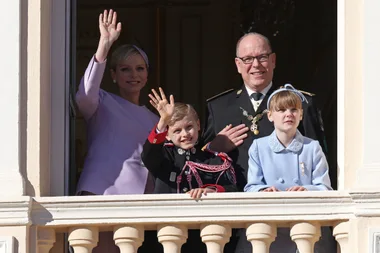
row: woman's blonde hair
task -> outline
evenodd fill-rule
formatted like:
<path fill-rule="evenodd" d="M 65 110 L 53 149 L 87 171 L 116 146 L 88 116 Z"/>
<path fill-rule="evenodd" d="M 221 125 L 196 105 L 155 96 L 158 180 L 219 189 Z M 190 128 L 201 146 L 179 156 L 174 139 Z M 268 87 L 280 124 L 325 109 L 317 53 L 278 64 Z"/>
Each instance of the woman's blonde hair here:
<path fill-rule="evenodd" d="M 112 54 L 111 59 L 110 66 L 112 70 L 116 70 L 116 67 L 120 62 L 125 60 L 132 55 L 141 55 L 144 60 L 146 64 L 147 69 L 149 69 L 149 63 L 148 58 L 145 52 L 140 48 L 134 45 L 130 44 L 124 44 L 126 45 L 122 45 L 115 49 L 113 53 Z"/>
<path fill-rule="evenodd" d="M 295 92 L 286 90 L 283 90 L 273 95 L 270 100 L 269 107 L 268 109 L 271 111 L 291 108 L 302 109 L 302 101 L 300 97 Z"/>
<path fill-rule="evenodd" d="M 169 127 L 174 125 L 177 122 L 183 119 L 187 116 L 192 117 L 195 121 L 199 120 L 198 114 L 192 106 L 188 104 L 177 102 L 174 105 L 174 110 L 173 114 L 169 123 L 168 122 Z"/>

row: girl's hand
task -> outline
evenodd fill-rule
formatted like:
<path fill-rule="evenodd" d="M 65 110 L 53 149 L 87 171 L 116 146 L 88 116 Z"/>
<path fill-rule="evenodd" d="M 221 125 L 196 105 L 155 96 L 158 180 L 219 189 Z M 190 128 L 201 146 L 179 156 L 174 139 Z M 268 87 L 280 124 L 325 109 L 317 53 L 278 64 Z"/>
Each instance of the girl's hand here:
<path fill-rule="evenodd" d="M 110 11 L 104 10 L 104 13 L 99 14 L 99 23 L 100 37 L 102 41 L 111 45 L 117 40 L 120 34 L 121 30 L 121 24 L 119 21 L 117 24 L 117 13 L 115 12 L 111 9 Z"/>
<path fill-rule="evenodd" d="M 307 189 L 305 187 L 301 186 L 293 186 L 291 187 L 286 189 L 286 191 L 307 191 Z"/>
<path fill-rule="evenodd" d="M 201 195 L 207 196 L 207 193 L 217 192 L 213 189 L 209 188 L 195 188 L 197 189 L 193 189 L 187 192 L 189 195 L 190 193 L 190 197 L 194 199 L 199 199 L 203 196 Z"/>
<path fill-rule="evenodd" d="M 262 192 L 279 192 L 279 190 L 273 186 L 271 187 L 266 188 L 262 190 L 260 191 Z"/>
<path fill-rule="evenodd" d="M 151 94 L 147 95 L 149 96 L 151 100 L 150 101 L 151 105 L 157 110 L 160 116 L 160 120 L 158 124 L 157 128 L 161 131 L 166 128 L 166 127 L 172 116 L 174 112 L 174 99 L 173 95 L 170 95 L 170 99 L 169 97 L 170 102 L 168 101 L 162 88 L 161 87 L 159 88 L 160 96 L 153 88 L 152 91 L 153 95 Z"/>

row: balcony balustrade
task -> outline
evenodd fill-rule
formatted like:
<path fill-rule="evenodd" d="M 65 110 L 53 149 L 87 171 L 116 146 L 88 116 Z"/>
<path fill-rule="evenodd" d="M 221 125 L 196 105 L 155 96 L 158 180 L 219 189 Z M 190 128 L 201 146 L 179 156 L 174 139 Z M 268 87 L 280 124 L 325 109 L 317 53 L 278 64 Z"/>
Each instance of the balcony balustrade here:
<path fill-rule="evenodd" d="M 246 235 L 248 240 L 253 246 L 255 253 L 267 253 L 271 244 L 275 239 L 277 234 L 277 228 L 286 227 L 290 229 L 289 236 L 296 244 L 300 253 L 313 253 L 314 245 L 320 238 L 322 226 L 328 226 L 333 228 L 333 235 L 338 243 L 341 253 L 349 253 L 350 244 L 350 222 L 357 217 L 380 217 L 380 211 L 379 207 L 380 193 L 355 193 L 331 191 L 327 192 L 241 193 L 221 193 L 209 194 L 196 202 L 185 194 L 102 196 L 44 197 L 30 198 L 28 216 L 29 224 L 37 227 L 36 245 L 39 253 L 48 253 L 55 243 L 57 233 L 67 233 L 69 243 L 76 253 L 90 253 L 98 242 L 99 232 L 112 230 L 115 243 L 120 249 L 120 253 L 135 253 L 142 244 L 144 239 L 144 230 L 157 230 L 157 240 L 162 244 L 165 253 L 179 253 L 182 245 L 186 242 L 188 235 L 188 229 L 200 229 L 201 240 L 205 243 L 209 253 L 221 253 L 226 243 L 230 240 L 232 229 L 239 228 L 246 228 Z M 19 211 L 26 210 L 20 207 Z"/>

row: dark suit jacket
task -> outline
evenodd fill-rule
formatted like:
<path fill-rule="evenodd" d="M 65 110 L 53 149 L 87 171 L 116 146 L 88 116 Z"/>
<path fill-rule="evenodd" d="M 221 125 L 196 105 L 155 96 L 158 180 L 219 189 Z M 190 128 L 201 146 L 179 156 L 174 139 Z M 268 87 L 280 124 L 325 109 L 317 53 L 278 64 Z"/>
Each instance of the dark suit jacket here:
<path fill-rule="evenodd" d="M 157 135 L 154 128 L 143 146 L 143 151 L 141 155 L 142 160 L 145 166 L 155 178 L 155 193 L 177 193 L 177 176 L 179 176 L 187 160 L 188 161 L 211 165 L 220 165 L 224 162 L 222 158 L 208 151 L 202 151 L 200 145 L 196 145 L 193 151 L 186 151 L 178 152 L 179 148 L 175 146 L 170 142 L 164 141 L 166 134 L 166 132 Z M 204 185 L 208 184 L 215 185 L 218 180 L 218 185 L 223 187 L 225 191 L 237 191 L 236 185 L 233 182 L 230 171 L 226 171 L 218 178 L 221 173 L 214 173 L 198 170 L 199 175 Z M 194 176 L 192 176 L 191 187 L 187 181 L 186 173 L 182 173 L 182 180 L 179 187 L 179 192 L 184 193 L 190 190 L 190 188 L 199 188 Z M 185 169 L 188 171 L 189 167 Z"/>
<path fill-rule="evenodd" d="M 266 95 L 257 110 L 255 112 L 246 89 L 244 86 L 239 90 L 232 90 L 221 95 L 208 100 L 207 104 L 206 121 L 202 138 L 203 143 L 207 143 L 213 140 L 215 137 L 226 125 L 231 124 L 235 126 L 243 123 L 250 127 L 252 123 L 244 116 L 240 107 L 247 111 L 250 115 L 254 116 L 266 109 L 267 100 L 271 93 L 278 88 L 273 86 Z M 240 191 L 242 191 L 247 182 L 248 162 L 248 151 L 254 139 L 270 135 L 274 130 L 273 123 L 268 120 L 267 115 L 264 115 L 258 124 L 259 134 L 255 135 L 249 130 L 248 137 L 244 140 L 243 144 L 229 153 L 229 155 L 233 160 L 237 178 L 237 185 Z M 303 118 L 298 128 L 303 135 L 319 141 L 326 155 L 325 141 L 322 124 L 320 120 L 320 115 L 311 95 L 304 94 L 307 99 L 308 103 L 303 102 Z"/>

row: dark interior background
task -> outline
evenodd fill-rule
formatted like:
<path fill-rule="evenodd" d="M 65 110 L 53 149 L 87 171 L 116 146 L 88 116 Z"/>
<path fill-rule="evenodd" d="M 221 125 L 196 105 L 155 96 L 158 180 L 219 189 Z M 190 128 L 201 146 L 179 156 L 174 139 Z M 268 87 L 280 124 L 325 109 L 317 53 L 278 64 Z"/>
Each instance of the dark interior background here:
<path fill-rule="evenodd" d="M 337 16 L 337 1 L 325 0 L 314 1 L 304 0 L 176 0 L 169 1 L 159 0 L 80 0 L 73 6 L 72 35 L 72 92 L 74 93 L 90 59 L 95 52 L 99 36 L 98 27 L 98 15 L 105 9 L 112 8 L 118 12 L 118 17 L 123 25 L 122 33 L 115 46 L 127 43 L 134 43 L 146 51 L 150 59 L 151 66 L 148 83 L 141 96 L 141 102 L 148 105 L 147 91 L 151 88 L 161 87 L 175 96 L 176 100 L 193 104 L 201 117 L 201 123 L 204 119 L 205 105 L 206 99 L 227 89 L 239 87 L 243 84 L 234 64 L 235 46 L 238 38 L 248 31 L 263 33 L 271 40 L 273 49 L 277 55 L 277 63 L 274 80 L 276 84 L 290 83 L 299 89 L 314 93 L 322 113 L 329 151 L 327 155 L 330 167 L 332 183 L 336 189 L 337 169 Z M 70 193 L 74 192 L 77 179 L 82 168 L 87 149 L 85 123 L 79 112 L 72 113 L 71 130 L 71 158 Z M 118 93 L 117 88 L 112 82 L 107 70 L 103 79 L 103 88 L 109 91 Z"/>

